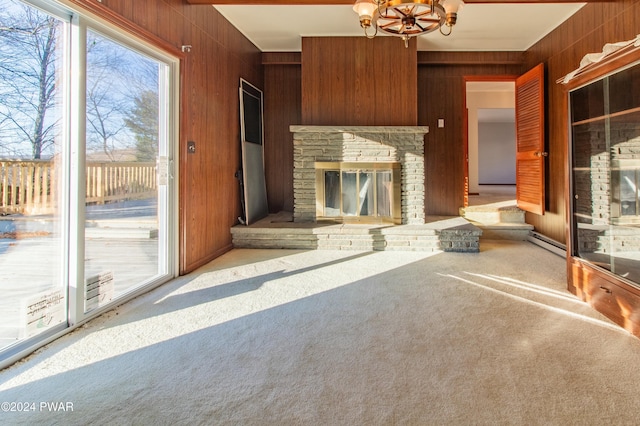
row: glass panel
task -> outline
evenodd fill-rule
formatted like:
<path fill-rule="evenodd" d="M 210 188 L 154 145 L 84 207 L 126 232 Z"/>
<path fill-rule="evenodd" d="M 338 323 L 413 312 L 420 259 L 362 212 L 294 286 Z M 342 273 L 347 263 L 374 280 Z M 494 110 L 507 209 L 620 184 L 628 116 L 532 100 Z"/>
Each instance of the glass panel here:
<path fill-rule="evenodd" d="M 386 164 L 381 162 L 374 165 L 367 163 L 362 164 L 362 169 L 358 168 L 359 163 L 341 163 L 342 171 L 317 168 L 317 173 L 321 173 L 321 179 L 315 183 L 324 186 L 317 194 L 317 213 L 319 217 L 340 217 L 355 216 L 366 222 L 368 218 L 382 218 L 389 219 L 393 218 L 393 198 L 397 195 L 398 206 L 400 201 L 399 169 L 382 169 Z"/>
<path fill-rule="evenodd" d="M 391 196 L 393 188 L 392 181 L 392 175 L 391 171 L 378 171 L 376 174 L 377 196 L 377 210 L 378 216 L 388 217 L 392 217 L 391 208 Z"/>
<path fill-rule="evenodd" d="M 10 0 L 0 0 L 0 102 L 0 349 L 66 322 L 67 314 L 66 290 L 64 283 L 65 242 L 62 221 L 62 200 L 63 122 L 64 65 L 60 62 L 63 57 L 65 23 L 35 8 Z"/>
<path fill-rule="evenodd" d="M 572 135 L 573 145 L 573 175 L 574 207 L 573 211 L 577 254 L 582 257 L 609 269 L 610 265 L 609 253 L 607 241 L 607 232 L 609 228 L 609 196 L 610 192 L 609 165 L 609 156 L 603 136 L 605 128 L 604 121 L 574 126 Z"/>
<path fill-rule="evenodd" d="M 572 122 L 578 122 L 595 117 L 601 117 L 605 114 L 604 107 L 604 93 L 603 80 L 601 80 L 582 88 L 575 90 L 570 94 L 571 104 Z"/>
<path fill-rule="evenodd" d="M 358 174 L 354 171 L 342 171 L 342 200 L 343 216 L 355 216 L 358 210 L 358 187 L 357 182 Z"/>
<path fill-rule="evenodd" d="M 574 123 L 572 127 L 572 147 L 573 167 L 572 171 L 574 252 L 579 256 L 636 284 L 640 283 L 640 177 L 640 91 L 635 89 L 640 79 L 640 65 L 636 65 L 573 92 L 570 98 Z M 601 107 L 595 105 L 600 98 Z"/>
<path fill-rule="evenodd" d="M 340 210 L 340 171 L 325 171 L 325 204 L 324 215 L 328 217 L 337 217 L 341 215 Z"/>
<path fill-rule="evenodd" d="M 636 170 L 632 169 L 622 169 L 619 173 L 620 215 L 623 216 L 636 216 L 638 213 L 636 208 L 637 200 L 638 188 L 636 174 Z"/>
<path fill-rule="evenodd" d="M 375 215 L 375 210 L 374 206 L 375 198 L 374 191 L 375 193 L 374 176 L 373 172 L 365 171 L 361 171 L 359 176 L 360 184 L 360 188 L 358 196 L 359 200 L 359 216 L 371 216 Z"/>
<path fill-rule="evenodd" d="M 613 75 L 608 78 L 609 85 L 610 113 L 614 113 L 636 108 L 640 106 L 640 66 L 636 66 L 623 70 Z"/>
<path fill-rule="evenodd" d="M 162 80 L 166 66 L 92 31 L 87 32 L 87 126 L 86 159 L 87 178 L 86 186 L 85 263 L 85 312 L 98 307 L 166 272 L 166 262 L 160 261 L 163 231 L 160 224 L 165 223 L 159 215 L 166 210 L 159 203 L 159 189 L 155 164 L 166 155 L 165 137 L 159 130 L 159 123 L 167 121 L 165 116 L 160 120 L 159 115 L 168 109 L 159 100 L 167 98 L 161 90 L 167 90 Z"/>
<path fill-rule="evenodd" d="M 611 271 L 632 281 L 640 283 L 640 214 L 637 209 L 639 196 L 638 177 L 640 173 L 640 111 L 611 117 L 609 131 L 611 146 L 611 162 L 614 167 L 611 173 L 620 177 L 614 180 L 620 186 L 615 190 L 619 195 L 619 215 L 616 208 L 618 203 L 612 203 L 612 229 L 610 233 L 611 254 L 612 260 Z M 624 72 L 629 76 L 635 74 Z"/>

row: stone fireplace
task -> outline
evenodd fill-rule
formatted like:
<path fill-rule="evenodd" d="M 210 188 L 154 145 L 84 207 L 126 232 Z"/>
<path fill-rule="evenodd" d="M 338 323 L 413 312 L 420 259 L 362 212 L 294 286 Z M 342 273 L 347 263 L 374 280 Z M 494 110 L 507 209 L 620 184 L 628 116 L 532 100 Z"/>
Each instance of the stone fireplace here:
<path fill-rule="evenodd" d="M 290 212 L 280 212 L 249 226 L 239 225 L 232 227 L 233 245 L 240 248 L 268 248 L 388 251 L 435 251 L 478 252 L 481 230 L 460 217 L 425 216 L 425 181 L 424 136 L 428 131 L 427 127 L 382 126 L 376 127 L 334 126 L 296 126 L 290 126 L 294 144 L 294 165 L 293 178 L 294 200 L 293 219 Z"/>
<path fill-rule="evenodd" d="M 429 132 L 427 126 L 290 126 L 294 144 L 294 169 L 293 173 L 294 207 L 293 222 L 315 222 L 319 220 L 353 221 L 366 223 L 383 222 L 410 225 L 425 224 L 424 151 L 424 135 Z"/>

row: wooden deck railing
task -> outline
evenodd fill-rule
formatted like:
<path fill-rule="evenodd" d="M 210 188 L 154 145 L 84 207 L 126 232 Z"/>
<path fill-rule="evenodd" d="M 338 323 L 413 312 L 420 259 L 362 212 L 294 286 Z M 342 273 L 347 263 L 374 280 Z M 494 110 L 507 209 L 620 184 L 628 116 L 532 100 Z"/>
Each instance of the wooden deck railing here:
<path fill-rule="evenodd" d="M 53 213 L 56 209 L 56 192 L 58 188 L 56 169 L 52 161 L 46 160 L 0 160 L 0 214 L 10 214 L 14 213 L 29 214 L 46 214 Z M 86 204 L 103 204 L 108 202 L 123 201 L 134 199 L 142 199 L 154 197 L 157 189 L 156 164 L 152 162 L 88 162 L 86 174 Z"/>
<path fill-rule="evenodd" d="M 157 187 L 156 170 L 156 163 L 131 162 L 104 162 L 100 163 L 87 163 L 86 186 L 86 203 L 102 204 L 108 202 L 150 198 L 155 196 Z"/>

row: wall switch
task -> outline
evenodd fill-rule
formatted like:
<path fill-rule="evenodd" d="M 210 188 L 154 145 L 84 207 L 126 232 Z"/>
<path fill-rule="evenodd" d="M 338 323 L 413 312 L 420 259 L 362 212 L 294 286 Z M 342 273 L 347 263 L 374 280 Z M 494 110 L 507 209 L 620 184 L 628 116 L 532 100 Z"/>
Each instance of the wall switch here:
<path fill-rule="evenodd" d="M 445 126 L 444 121 L 445 120 L 441 118 L 439 119 L 438 120 L 438 128 L 444 128 Z"/>

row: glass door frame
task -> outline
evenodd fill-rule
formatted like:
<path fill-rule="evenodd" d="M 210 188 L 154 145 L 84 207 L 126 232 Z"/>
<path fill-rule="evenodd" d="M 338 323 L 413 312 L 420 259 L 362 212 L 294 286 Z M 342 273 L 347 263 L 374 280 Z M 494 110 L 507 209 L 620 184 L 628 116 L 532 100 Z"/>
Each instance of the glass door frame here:
<path fill-rule="evenodd" d="M 64 106 L 61 142 L 60 189 L 60 225 L 62 258 L 59 277 L 67 296 L 67 322 L 54 326 L 32 337 L 26 338 L 0 351 L 0 368 L 4 368 L 43 346 L 107 311 L 178 276 L 179 261 L 177 248 L 178 236 L 178 174 L 176 168 L 178 163 L 180 124 L 180 76 L 181 56 L 149 41 L 144 35 L 138 35 L 112 22 L 108 22 L 66 0 L 20 0 L 26 4 L 40 9 L 64 21 L 62 76 L 60 82 L 63 87 L 62 97 Z M 164 241 L 159 243 L 158 264 L 164 267 L 165 273 L 124 294 L 101 307 L 85 312 L 84 299 L 85 287 L 84 266 L 85 260 L 84 239 L 85 222 L 86 164 L 85 160 L 86 136 L 86 38 L 89 27 L 109 36 L 132 49 L 166 65 L 166 72 L 161 72 L 160 77 L 165 83 L 165 90 L 160 90 L 159 100 L 162 104 L 158 112 L 167 118 L 159 120 L 161 129 L 165 130 L 166 151 L 158 163 L 159 176 L 166 177 L 166 186 L 158 185 L 158 198 L 159 235 L 164 235 Z"/>
<path fill-rule="evenodd" d="M 62 68 L 58 81 L 61 88 L 61 134 L 59 138 L 58 157 L 60 164 L 55 167 L 58 174 L 56 186 L 58 208 L 54 214 L 59 218 L 56 231 L 60 233 L 60 239 L 58 246 L 61 252 L 60 261 L 56 278 L 65 296 L 65 312 L 66 320 L 37 334 L 18 341 L 14 344 L 0 350 L 0 369 L 20 359 L 25 355 L 70 331 L 69 324 L 70 307 L 69 302 L 69 284 L 71 276 L 69 271 L 70 243 L 71 216 L 69 212 L 70 198 L 69 186 L 71 181 L 70 172 L 71 168 L 70 155 L 72 148 L 70 144 L 71 97 L 70 92 L 72 85 L 71 72 L 71 33 L 73 29 L 73 11 L 46 0 L 20 0 L 23 4 L 37 9 L 63 22 L 60 38 L 62 46 L 60 63 Z"/>
<path fill-rule="evenodd" d="M 77 104 L 72 106 L 71 126 L 73 138 L 70 145 L 74 147 L 71 162 L 71 200 L 70 253 L 77 254 L 70 257 L 69 304 L 69 327 L 75 327 L 109 310 L 125 301 L 144 293 L 176 276 L 178 269 L 178 256 L 176 250 L 178 238 L 177 220 L 178 216 L 178 179 L 174 169 L 178 155 L 179 125 L 179 92 L 180 60 L 152 45 L 94 17 L 79 14 L 74 16 L 72 24 L 72 47 L 80 46 L 84 48 L 72 49 L 72 74 L 86 76 L 86 42 L 88 29 L 94 30 L 167 66 L 167 73 L 160 73 L 160 78 L 165 80 L 165 89 L 160 91 L 160 100 L 166 99 L 166 111 L 160 108 L 159 113 L 164 113 L 166 118 L 159 120 L 161 127 L 165 127 L 166 151 L 164 156 L 166 160 L 158 163 L 158 168 L 167 167 L 158 173 L 167 177 L 167 185 L 159 187 L 158 215 L 159 219 L 159 237 L 164 236 L 164 244 L 159 244 L 158 264 L 165 266 L 166 273 L 158 276 L 153 280 L 128 292 L 106 304 L 85 313 L 85 223 L 86 163 L 85 159 L 86 145 L 86 78 L 79 78 L 72 82 L 72 98 Z M 171 124 L 163 126 L 163 122 Z"/>

